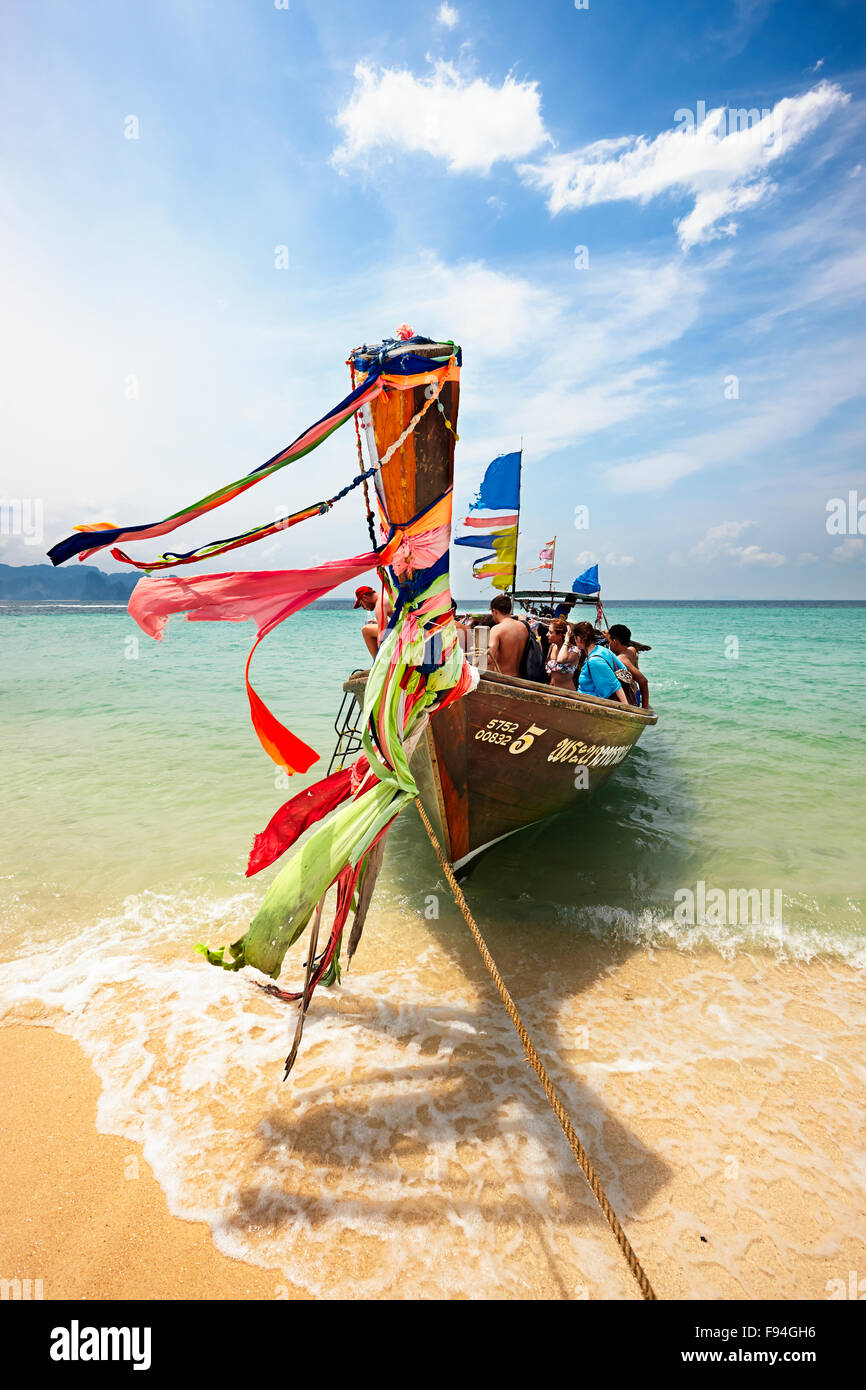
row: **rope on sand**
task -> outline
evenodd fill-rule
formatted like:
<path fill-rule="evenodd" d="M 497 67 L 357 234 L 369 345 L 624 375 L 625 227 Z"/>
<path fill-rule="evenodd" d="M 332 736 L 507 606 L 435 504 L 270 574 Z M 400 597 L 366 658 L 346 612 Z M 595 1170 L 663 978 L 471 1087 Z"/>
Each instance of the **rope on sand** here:
<path fill-rule="evenodd" d="M 526 1055 L 540 1081 L 548 1101 L 554 1112 L 593 1195 L 612 1231 L 644 1298 L 655 1302 L 656 1295 L 613 1209 L 589 1157 L 579 1138 L 523 1023 L 511 996 L 490 953 L 420 800 L 417 796 L 415 802 L 426 831 L 450 886 L 456 903 L 464 918 L 523 1046 Z"/>

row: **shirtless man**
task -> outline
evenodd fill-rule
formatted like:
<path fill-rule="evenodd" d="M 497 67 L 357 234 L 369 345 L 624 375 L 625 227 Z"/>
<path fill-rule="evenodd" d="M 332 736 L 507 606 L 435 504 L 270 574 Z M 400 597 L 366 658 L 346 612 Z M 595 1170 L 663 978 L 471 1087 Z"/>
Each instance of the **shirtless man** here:
<path fill-rule="evenodd" d="M 520 673 L 520 666 L 529 636 L 529 630 L 526 624 L 515 619 L 512 615 L 512 603 L 509 597 L 502 595 L 494 598 L 490 604 L 493 626 L 490 636 L 488 652 L 488 663 L 491 669 L 500 673 L 518 677 Z"/>
<path fill-rule="evenodd" d="M 375 658 L 378 650 L 380 629 L 384 629 L 392 611 L 392 605 L 389 598 L 385 595 L 383 608 L 383 594 L 378 594 L 371 586 L 360 586 L 356 591 L 355 608 L 362 608 L 374 614 L 374 619 L 365 622 L 361 629 L 364 640 L 371 657 Z"/>
<path fill-rule="evenodd" d="M 632 675 L 634 680 L 641 692 L 641 700 L 642 708 L 649 708 L 649 691 L 647 679 L 639 670 L 637 649 L 631 645 L 631 633 L 629 628 L 622 624 L 614 624 L 607 633 L 610 649 Z"/>

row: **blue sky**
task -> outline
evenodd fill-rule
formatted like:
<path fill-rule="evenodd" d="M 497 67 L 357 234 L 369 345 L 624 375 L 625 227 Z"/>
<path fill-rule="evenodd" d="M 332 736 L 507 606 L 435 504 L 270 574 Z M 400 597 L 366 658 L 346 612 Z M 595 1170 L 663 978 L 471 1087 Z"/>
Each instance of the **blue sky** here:
<path fill-rule="evenodd" d="M 241 3 L 47 3 L 6 14 L 0 147 L 3 193 L 2 497 L 43 499 L 46 546 L 83 520 L 141 523 L 166 515 L 271 456 L 346 392 L 348 348 L 392 333 L 399 323 L 464 344 L 456 514 L 461 516 L 488 459 L 525 441 L 521 569 L 557 534 L 557 581 L 565 584 L 596 558 L 609 597 L 866 597 L 864 18 L 858 3 L 743 0 L 724 6 L 604 0 L 441 4 L 361 6 L 336 0 Z M 184 549 L 336 492 L 355 471 L 350 425 L 315 454 L 171 539 Z M 328 516 L 242 553 L 243 567 L 306 565 L 364 548 L 361 506 L 351 497 Z M 865 506 L 837 535 L 827 532 L 827 502 L 854 494 Z M 38 563 L 44 547 L 1 535 L 0 560 Z M 468 576 L 471 554 L 454 553 L 455 592 L 487 596 Z M 589 528 L 574 529 L 577 506 L 589 508 Z M 142 542 L 142 558 L 164 547 Z"/>

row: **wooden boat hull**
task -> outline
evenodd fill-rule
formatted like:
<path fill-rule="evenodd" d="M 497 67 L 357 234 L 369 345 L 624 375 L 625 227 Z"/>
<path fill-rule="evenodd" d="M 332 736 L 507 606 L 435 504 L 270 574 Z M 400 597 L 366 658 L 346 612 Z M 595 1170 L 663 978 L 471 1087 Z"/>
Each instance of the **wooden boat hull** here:
<path fill-rule="evenodd" d="M 433 715 L 410 763 L 423 802 L 452 865 L 463 870 L 475 857 L 501 839 L 543 819 L 561 813 L 598 789 L 628 754 L 646 727 L 658 722 L 655 713 L 490 672 L 484 672 L 475 691 Z M 362 703 L 366 672 L 356 672 L 344 685 Z"/>

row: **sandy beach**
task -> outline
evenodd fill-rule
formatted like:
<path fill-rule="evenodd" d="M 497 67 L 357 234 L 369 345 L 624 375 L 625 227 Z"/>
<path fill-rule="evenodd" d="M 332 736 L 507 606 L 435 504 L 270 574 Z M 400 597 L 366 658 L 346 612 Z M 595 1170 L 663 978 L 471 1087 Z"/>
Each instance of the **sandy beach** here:
<path fill-rule="evenodd" d="M 263 1299 L 287 1296 L 284 1280 L 218 1254 L 205 1224 L 174 1219 L 139 1145 L 96 1132 L 97 1079 L 80 1048 L 70 1039 L 49 1028 L 12 1027 L 3 1030 L 0 1051 L 7 1169 L 0 1197 L 3 1276 L 41 1282 L 44 1299 Z"/>
<path fill-rule="evenodd" d="M 384 1078 L 369 1050 L 327 1058 L 318 1042 L 315 1013 L 333 1012 L 345 1035 L 363 1027 L 364 1004 L 357 989 L 313 1006 L 309 1042 L 293 1092 L 281 1091 L 281 1130 L 271 1103 L 243 1107 L 249 1131 L 234 1134 L 233 1174 L 241 1192 L 210 1216 L 223 1249 L 229 1229 L 238 1260 L 219 1253 L 204 1222 L 174 1217 L 138 1143 L 97 1133 L 98 1080 L 81 1048 L 49 1027 L 11 1025 L 0 1033 L 8 1171 L 0 1202 L 4 1275 L 43 1280 L 45 1298 L 292 1298 L 305 1296 L 631 1298 L 638 1293 L 508 1028 L 500 1029 L 499 1004 L 484 984 L 471 1003 L 490 1028 L 466 1032 L 444 1059 L 412 1023 L 403 1030 L 390 1018 L 402 1067 L 391 1058 Z M 801 966 L 755 954 L 726 961 L 713 952 L 627 951 L 612 961 L 610 948 L 594 945 L 569 964 L 565 989 L 531 998 L 532 981 L 517 959 L 507 961 L 515 988 L 571 1113 L 660 1298 L 820 1299 L 866 1261 L 866 1218 L 856 1158 L 860 1144 L 856 972 L 823 961 Z M 435 995 L 458 962 L 427 952 L 428 981 Z M 346 1170 L 361 1133 L 373 1153 L 357 1150 L 358 1184 Z M 181 1193 L 167 1178 L 165 1152 L 158 1160 L 162 1185 Z M 370 1127 L 351 1131 L 355 1106 Z M 416 1082 L 437 1080 L 419 1096 Z M 440 1012 L 440 1039 L 450 1036 Z M 205 1168 L 217 1156 L 201 1150 Z"/>

